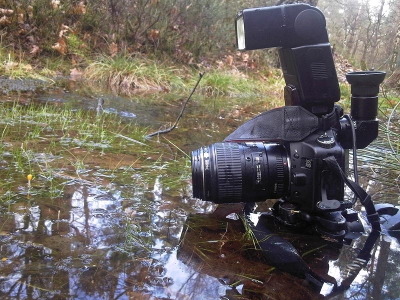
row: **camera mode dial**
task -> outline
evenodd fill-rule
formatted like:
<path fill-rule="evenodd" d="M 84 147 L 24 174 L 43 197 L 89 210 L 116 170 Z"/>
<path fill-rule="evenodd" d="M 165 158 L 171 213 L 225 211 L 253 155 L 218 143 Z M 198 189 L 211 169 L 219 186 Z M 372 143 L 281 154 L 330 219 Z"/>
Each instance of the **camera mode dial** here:
<path fill-rule="evenodd" d="M 335 145 L 335 139 L 332 137 L 325 134 L 320 136 L 319 136 L 316 141 L 319 146 L 328 149 L 333 148 Z"/>

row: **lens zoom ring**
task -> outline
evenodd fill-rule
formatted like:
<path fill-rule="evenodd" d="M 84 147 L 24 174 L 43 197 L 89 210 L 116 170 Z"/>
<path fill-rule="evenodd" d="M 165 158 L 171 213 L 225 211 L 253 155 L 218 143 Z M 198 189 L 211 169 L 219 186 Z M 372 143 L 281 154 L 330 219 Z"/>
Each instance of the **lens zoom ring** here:
<path fill-rule="evenodd" d="M 238 144 L 234 143 L 221 143 L 216 148 L 218 181 L 219 192 L 218 190 L 219 198 L 223 202 L 240 202 L 242 198 L 242 170 L 240 152 Z"/>

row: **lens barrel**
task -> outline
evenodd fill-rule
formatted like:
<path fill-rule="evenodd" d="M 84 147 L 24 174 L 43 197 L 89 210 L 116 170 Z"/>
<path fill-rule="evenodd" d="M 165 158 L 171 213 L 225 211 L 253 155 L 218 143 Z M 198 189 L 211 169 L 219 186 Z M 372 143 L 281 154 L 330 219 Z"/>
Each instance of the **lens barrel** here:
<path fill-rule="evenodd" d="M 207 201 L 211 201 L 215 203 L 226 203 L 249 202 L 263 201 L 269 198 L 279 198 L 285 195 L 288 189 L 289 181 L 289 172 L 286 149 L 281 145 L 277 144 L 266 144 L 261 142 L 253 143 L 238 143 L 227 142 L 223 143 L 216 143 L 206 147 L 201 148 L 192 152 L 192 167 L 193 197 Z"/>

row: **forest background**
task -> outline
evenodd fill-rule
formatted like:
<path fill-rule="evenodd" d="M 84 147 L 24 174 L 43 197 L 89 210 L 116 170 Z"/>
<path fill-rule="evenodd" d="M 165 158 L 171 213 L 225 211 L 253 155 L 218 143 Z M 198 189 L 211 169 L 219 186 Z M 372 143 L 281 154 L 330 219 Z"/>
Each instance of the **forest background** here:
<path fill-rule="evenodd" d="M 373 69 L 387 71 L 391 76 L 387 82 L 395 89 L 399 83 L 398 72 L 400 64 L 399 56 L 400 40 L 400 1 L 392 0 L 315 0 L 311 1 L 247 0 L 106 0 L 87 1 L 65 0 L 0 0 L 0 57 L 1 61 L 0 74 L 15 77 L 40 73 L 48 75 L 54 73 L 82 77 L 89 77 L 94 74 L 100 74 L 93 71 L 94 62 L 105 61 L 114 63 L 121 58 L 139 60 L 148 59 L 156 63 L 192 68 L 233 68 L 261 75 L 261 79 L 267 77 L 279 64 L 274 50 L 251 51 L 243 53 L 235 51 L 235 37 L 234 20 L 237 12 L 245 8 L 304 2 L 318 6 L 326 16 L 330 40 L 336 59 L 342 61 L 346 68 L 365 70 Z M 133 89 L 140 86 L 133 81 L 124 84 Z M 119 79 L 116 84 L 121 84 L 123 80 Z"/>

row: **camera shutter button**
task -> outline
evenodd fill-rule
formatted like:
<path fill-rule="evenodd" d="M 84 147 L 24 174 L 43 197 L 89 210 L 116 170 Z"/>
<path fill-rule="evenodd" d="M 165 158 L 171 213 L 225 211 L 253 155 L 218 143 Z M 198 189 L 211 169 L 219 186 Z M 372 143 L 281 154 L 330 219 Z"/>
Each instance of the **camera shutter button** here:
<path fill-rule="evenodd" d="M 335 143 L 335 139 L 332 137 L 326 135 L 322 135 L 318 137 L 316 141 L 319 146 L 325 148 L 329 149 L 333 147 L 334 147 Z"/>

